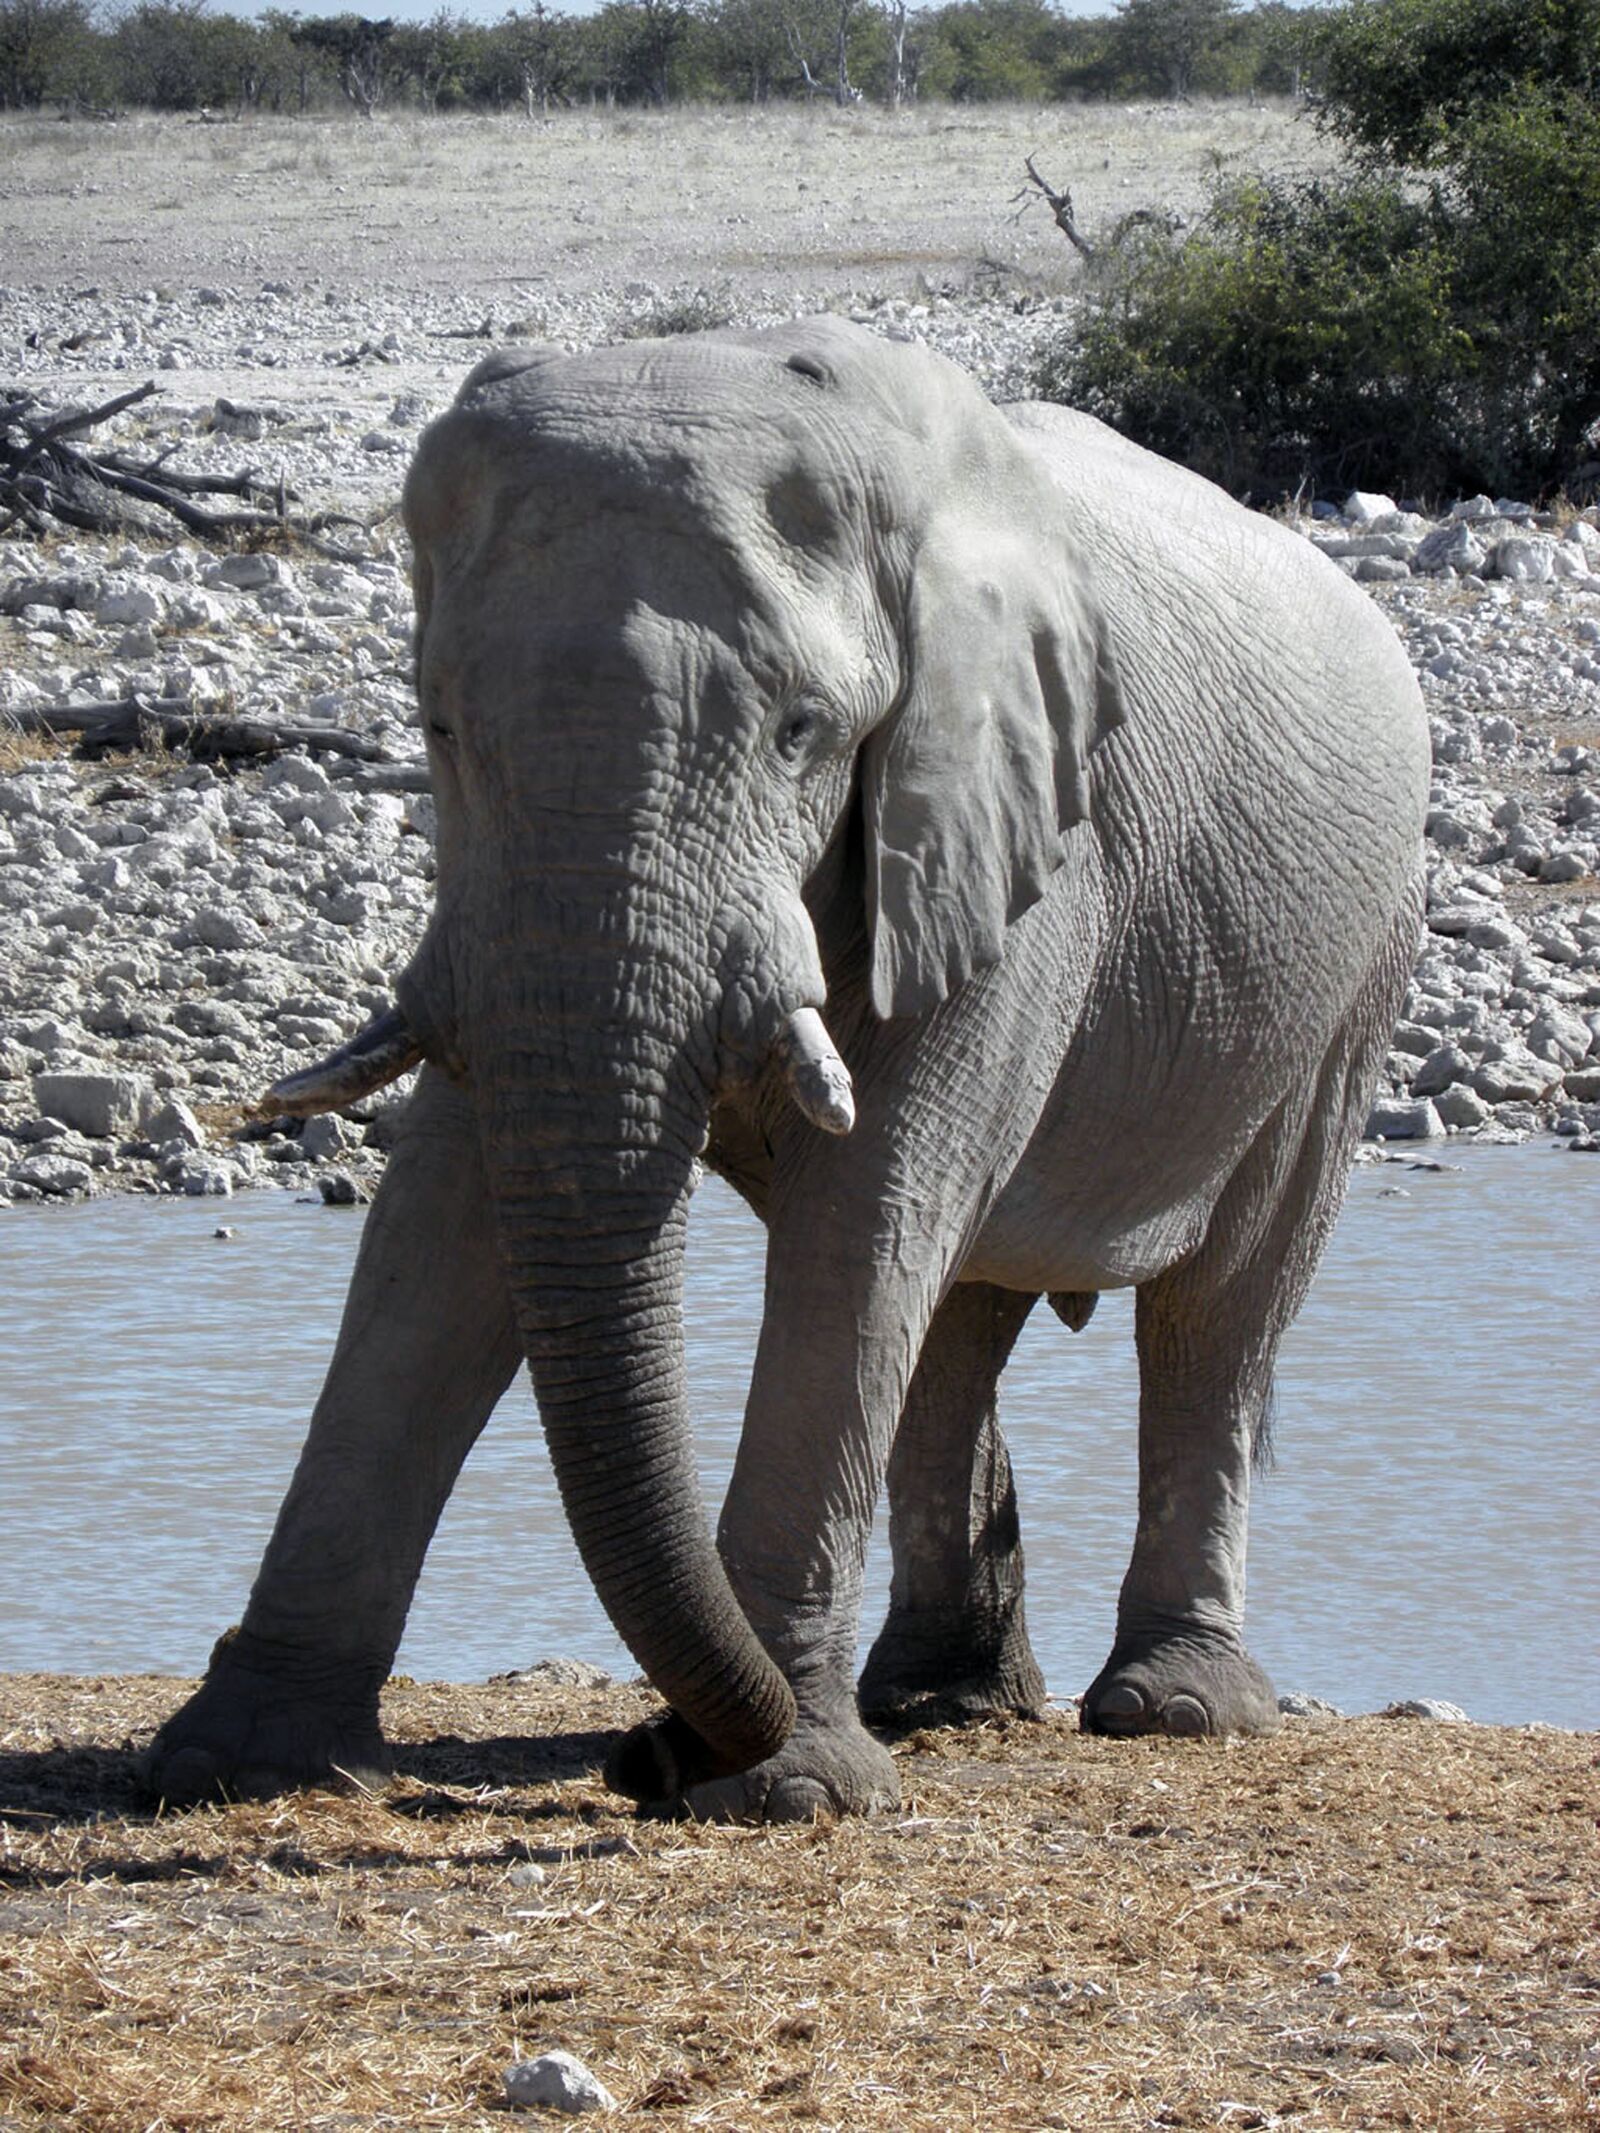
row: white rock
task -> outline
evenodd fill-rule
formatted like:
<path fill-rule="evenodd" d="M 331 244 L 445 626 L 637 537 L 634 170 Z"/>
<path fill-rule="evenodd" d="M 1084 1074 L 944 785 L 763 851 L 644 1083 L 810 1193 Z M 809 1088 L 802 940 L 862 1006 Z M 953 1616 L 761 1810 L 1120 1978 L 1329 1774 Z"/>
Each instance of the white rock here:
<path fill-rule="evenodd" d="M 1490 1107 L 1469 1085 L 1457 1083 L 1442 1090 L 1432 1099 L 1438 1116 L 1446 1127 L 1460 1131 L 1468 1131 L 1483 1125 L 1492 1115 Z"/>
<path fill-rule="evenodd" d="M 1398 508 L 1394 499 L 1378 493 L 1353 491 L 1343 505 L 1343 516 L 1348 523 L 1362 526 L 1371 525 L 1374 521 L 1396 515 Z"/>
<path fill-rule="evenodd" d="M 199 1150 L 205 1146 L 205 1133 L 192 1111 L 180 1098 L 170 1096 L 147 1120 L 144 1129 L 150 1140 L 161 1146 Z"/>
<path fill-rule="evenodd" d="M 307 1161 L 320 1161 L 346 1154 L 360 1144 L 360 1133 L 334 1114 L 322 1114 L 308 1120 L 301 1136 L 301 1149 Z"/>
<path fill-rule="evenodd" d="M 90 1137 L 109 1138 L 139 1130 L 148 1114 L 155 1096 L 150 1082 L 144 1076 L 104 1072 L 46 1072 L 33 1077 L 33 1096 L 39 1111 Z"/>
<path fill-rule="evenodd" d="M 277 557 L 263 552 L 226 555 L 204 573 L 204 582 L 207 586 L 256 591 L 285 582 L 285 568 Z"/>
<path fill-rule="evenodd" d="M 1547 583 L 1552 575 L 1552 559 L 1555 543 L 1546 537 L 1535 535 L 1514 535 L 1500 540 L 1492 550 L 1491 565 L 1496 575 L 1505 581 Z"/>
<path fill-rule="evenodd" d="M 78 1193 L 91 1193 L 94 1185 L 93 1172 L 86 1164 L 70 1157 L 45 1151 L 25 1158 L 12 1165 L 8 1174 L 13 1181 L 54 1197 L 63 1197 Z"/>
<path fill-rule="evenodd" d="M 146 579 L 134 577 L 115 577 L 107 579 L 94 606 L 95 621 L 103 626 L 118 625 L 123 626 L 160 623 L 166 613 L 166 603 L 163 594 Z"/>
<path fill-rule="evenodd" d="M 504 2081 L 507 2098 L 513 2108 L 553 2108 L 569 2115 L 617 2110 L 617 2100 L 575 2056 L 563 2050 L 551 2050 L 533 2060 L 516 2063 L 505 2072 Z"/>
<path fill-rule="evenodd" d="M 1525 1038 L 1527 1049 L 1536 1057 L 1567 1067 L 1578 1067 L 1589 1055 L 1593 1041 L 1587 1024 L 1577 1015 L 1554 1004 L 1544 1006 L 1527 1030 Z"/>
<path fill-rule="evenodd" d="M 1419 1698 L 1393 1703 L 1379 1715 L 1386 1718 L 1404 1718 L 1449 1723 L 1469 1723 L 1466 1712 L 1459 1706 L 1439 1699 Z"/>
<path fill-rule="evenodd" d="M 1437 528 L 1420 542 L 1412 558 L 1413 569 L 1422 574 L 1450 573 L 1464 575 L 1480 571 L 1486 562 L 1487 552 L 1463 522 Z"/>
<path fill-rule="evenodd" d="M 1379 1095 L 1371 1106 L 1365 1128 L 1364 1137 L 1370 1140 L 1401 1140 L 1442 1138 L 1444 1129 L 1433 1103 L 1427 1099 Z"/>

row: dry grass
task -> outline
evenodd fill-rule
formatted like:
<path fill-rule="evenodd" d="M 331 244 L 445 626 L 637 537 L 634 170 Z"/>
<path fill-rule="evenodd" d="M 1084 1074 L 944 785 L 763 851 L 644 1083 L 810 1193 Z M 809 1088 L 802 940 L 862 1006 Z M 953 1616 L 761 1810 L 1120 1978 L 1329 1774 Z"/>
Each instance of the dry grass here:
<path fill-rule="evenodd" d="M 914 1736 L 899 1746 L 904 1810 L 880 1822 L 756 1832 L 636 1821 L 593 1775 L 606 1731 L 638 1714 L 638 1693 L 394 1686 L 386 1710 L 409 1775 L 383 1800 L 317 1796 L 153 1818 L 134 1809 L 127 1752 L 179 1695 L 173 1682 L 18 1677 L 0 1683 L 0 2126 L 124 2133 L 211 2133 L 211 2129 L 489 2127 L 509 2061 L 559 2043 L 584 2057 L 632 2113 L 687 2127 L 893 2128 L 898 2133 L 1061 2127 L 1576 2128 L 1600 2122 L 1600 1927 L 1596 1890 L 1597 1743 L 1593 1736 L 1367 1721 L 1290 1728 L 1275 1742 L 1230 1747 L 1096 1742 L 1054 1722 Z"/>
<path fill-rule="evenodd" d="M 1052 182 L 1072 187 L 1082 226 L 1094 232 L 1135 207 L 1196 209 L 1218 164 L 1295 169 L 1327 166 L 1333 152 L 1287 103 L 1216 102 L 1177 106 L 931 106 L 897 115 L 872 108 L 676 108 L 661 113 L 572 111 L 532 125 L 517 117 L 382 115 L 373 123 L 262 117 L 223 129 L 144 115 L 110 126 L 74 126 L 0 117 L 0 248 L 17 280 L 79 277 L 118 289 L 217 281 L 252 288 L 265 276 L 459 289 L 630 278 L 668 287 L 730 273 L 742 291 L 771 284 L 816 296 L 861 287 L 914 291 L 921 281 L 963 280 L 986 258 L 1050 286 L 1076 278 L 1076 259 L 1037 204 L 1017 218 L 1024 157 L 1033 152 Z"/>

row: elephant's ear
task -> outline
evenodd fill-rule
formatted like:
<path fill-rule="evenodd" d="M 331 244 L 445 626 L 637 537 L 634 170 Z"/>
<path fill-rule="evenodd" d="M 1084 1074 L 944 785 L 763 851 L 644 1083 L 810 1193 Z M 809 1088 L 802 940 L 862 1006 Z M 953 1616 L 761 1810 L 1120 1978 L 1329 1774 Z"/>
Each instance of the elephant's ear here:
<path fill-rule="evenodd" d="M 863 756 L 866 873 L 874 1006 L 882 1016 L 912 1015 L 937 1003 L 975 971 L 999 960 L 1007 927 L 1037 900 L 1063 857 L 1062 832 L 1088 815 L 1090 751 L 1124 716 L 1111 645 L 1084 566 L 1058 538 L 1030 539 L 987 523 L 946 523 L 932 528 L 917 557 L 909 602 L 905 681 L 899 708 L 867 741 Z"/>

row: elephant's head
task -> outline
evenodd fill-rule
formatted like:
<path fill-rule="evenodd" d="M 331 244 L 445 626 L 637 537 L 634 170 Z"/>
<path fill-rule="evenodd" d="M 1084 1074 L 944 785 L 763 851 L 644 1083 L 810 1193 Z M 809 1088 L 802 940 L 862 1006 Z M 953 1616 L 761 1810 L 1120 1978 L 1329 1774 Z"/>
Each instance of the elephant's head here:
<path fill-rule="evenodd" d="M 490 358 L 421 442 L 404 501 L 415 553 L 419 695 L 439 813 L 437 911 L 390 1014 L 339 1055 L 275 1091 L 280 1108 L 345 1102 L 424 1056 L 470 1080 L 512 1289 L 565 1507 L 604 1605 L 652 1679 L 707 1746 L 681 1741 L 689 1774 L 742 1767 L 776 1749 L 792 1721 L 792 1698 L 736 1606 L 704 1527 L 687 1427 L 680 1328 L 681 1248 L 688 1195 L 713 1104 L 775 1063 L 804 1116 L 829 1133 L 851 1127 L 850 1079 L 824 1028 L 825 966 L 803 893 L 848 826 L 876 1015 L 921 1014 L 1000 955 L 1007 927 L 1039 897 L 1088 801 L 1088 757 L 1119 711 L 1108 641 L 1072 538 L 1066 499 L 962 374 L 932 356 L 824 319 L 775 331 Z"/>

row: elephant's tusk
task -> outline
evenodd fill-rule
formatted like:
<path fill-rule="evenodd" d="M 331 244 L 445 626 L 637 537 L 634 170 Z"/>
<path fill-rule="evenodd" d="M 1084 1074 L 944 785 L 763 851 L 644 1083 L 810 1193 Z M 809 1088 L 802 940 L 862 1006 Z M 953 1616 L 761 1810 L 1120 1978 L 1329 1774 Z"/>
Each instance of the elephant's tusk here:
<path fill-rule="evenodd" d="M 276 1081 L 254 1108 L 258 1116 L 298 1115 L 302 1117 L 339 1109 L 390 1083 L 421 1062 L 424 1048 L 399 1008 L 390 1008 L 373 1020 L 350 1041 L 313 1066 Z"/>
<path fill-rule="evenodd" d="M 849 1133 L 856 1121 L 851 1075 L 834 1046 L 818 1010 L 804 1006 L 789 1017 L 780 1030 L 773 1046 L 792 1098 L 807 1119 L 822 1130 L 839 1136 Z"/>

